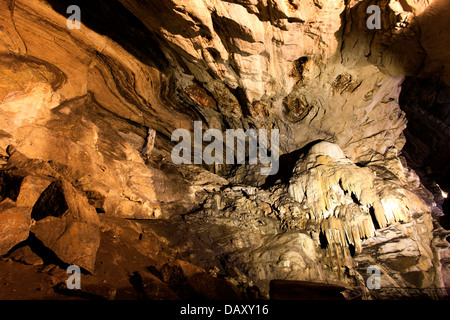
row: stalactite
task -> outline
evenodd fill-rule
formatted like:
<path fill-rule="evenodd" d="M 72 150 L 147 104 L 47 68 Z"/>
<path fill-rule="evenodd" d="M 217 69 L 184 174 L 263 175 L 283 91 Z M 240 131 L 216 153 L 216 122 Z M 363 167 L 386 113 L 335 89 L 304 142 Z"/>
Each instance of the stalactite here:
<path fill-rule="evenodd" d="M 420 211 L 425 209 L 421 200 L 412 193 L 393 182 L 384 180 L 368 168 L 355 165 L 351 160 L 347 159 L 338 145 L 327 142 L 320 142 L 314 146 L 297 163 L 288 188 L 289 194 L 297 201 L 305 204 L 312 209 L 313 214 L 311 218 L 320 224 L 321 229 L 329 244 L 337 244 L 342 247 L 354 246 L 357 252 L 361 251 L 361 240 L 375 236 L 375 226 L 371 216 L 371 210 L 378 226 L 382 228 L 397 222 L 406 222 L 410 220 L 411 210 Z"/>

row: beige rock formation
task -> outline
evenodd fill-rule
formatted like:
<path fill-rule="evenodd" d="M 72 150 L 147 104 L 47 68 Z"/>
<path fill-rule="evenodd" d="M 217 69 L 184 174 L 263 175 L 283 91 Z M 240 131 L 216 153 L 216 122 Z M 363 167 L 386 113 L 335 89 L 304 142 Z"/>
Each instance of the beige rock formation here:
<path fill-rule="evenodd" d="M 350 244 L 356 246 L 357 250 L 361 251 L 360 239 L 373 237 L 375 233 L 374 223 L 383 228 L 395 222 L 409 222 L 413 213 L 431 212 L 431 208 L 411 192 L 387 177 L 379 176 L 368 168 L 357 166 L 346 158 L 339 146 L 326 142 L 318 142 L 310 150 L 298 163 L 294 170 L 289 187 L 289 194 L 297 201 L 304 204 L 308 211 L 310 219 L 322 222 L 322 228 L 329 243 Z M 371 212 L 376 220 L 372 221 Z"/>
<path fill-rule="evenodd" d="M 42 258 L 42 264 L 77 264 L 89 271 L 99 293 L 106 283 L 108 298 L 154 297 L 146 286 L 154 286 L 163 297 L 175 298 L 187 295 L 217 298 L 221 293 L 243 297 L 269 297 L 269 280 L 278 279 L 327 282 L 346 287 L 366 287 L 367 267 L 377 264 L 382 272 L 381 285 L 395 291 L 362 291 L 361 298 L 384 298 L 416 295 L 404 288 L 414 288 L 422 295 L 440 298 L 446 294 L 440 288 L 449 285 L 447 232 L 437 223 L 442 208 L 401 155 L 408 120 L 399 103 L 404 77 L 419 78 L 440 77 L 441 86 L 449 85 L 448 0 L 382 0 L 374 1 L 312 0 L 153 0 L 83 1 L 81 5 L 81 29 L 67 29 L 69 1 L 14 0 L 0 3 L 0 220 L 0 255 L 5 255 L 17 245 L 21 246 L 9 256 L 15 261 L 36 261 L 27 248 Z M 193 121 L 202 121 L 204 129 L 278 129 L 280 133 L 280 170 L 275 176 L 260 176 L 260 165 L 175 165 L 169 157 L 174 144 L 170 136 L 175 129 L 193 130 Z M 376 3 L 381 11 L 381 29 L 367 29 L 367 5 Z M 448 124 L 442 119 L 438 143 L 432 143 L 445 151 Z M 422 99 L 448 107 L 448 97 Z M 215 289 L 209 292 L 191 281 L 197 278 Z M 58 257 L 43 257 L 47 249 Z M 431 294 L 422 288 L 437 288 Z M 181 272 L 184 279 L 173 279 Z"/>

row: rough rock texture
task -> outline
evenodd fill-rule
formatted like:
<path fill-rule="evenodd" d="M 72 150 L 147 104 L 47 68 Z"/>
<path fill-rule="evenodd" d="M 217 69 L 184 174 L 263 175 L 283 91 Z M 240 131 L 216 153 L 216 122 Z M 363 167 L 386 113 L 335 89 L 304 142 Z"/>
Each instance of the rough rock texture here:
<path fill-rule="evenodd" d="M 448 199 L 446 206 L 444 203 L 445 199 L 441 190 L 448 192 L 450 179 L 449 156 L 450 131 L 449 127 L 450 103 L 450 89 L 446 84 L 437 78 L 433 78 L 417 79 L 409 77 L 404 81 L 402 93 L 400 96 L 400 103 L 408 118 L 408 126 L 405 132 L 406 142 L 403 153 L 408 161 L 408 165 L 416 171 L 421 177 L 424 184 L 429 190 L 433 192 L 436 202 L 441 206 L 448 210 Z"/>
<path fill-rule="evenodd" d="M 76 221 L 72 221 L 66 218 L 59 219 L 54 217 L 47 217 L 36 224 L 31 230 L 35 235 L 44 245 L 50 249 L 63 261 L 69 264 L 74 264 L 89 271 L 93 272 L 96 257 L 96 253 L 100 244 L 100 236 L 97 228 L 85 222 Z"/>
<path fill-rule="evenodd" d="M 6 288 L 14 288 L 13 265 L 18 263 L 27 280 L 41 288 L 41 298 L 71 295 L 80 298 L 122 299 L 231 298 L 269 298 L 271 279 L 330 283 L 353 292 L 361 286 L 360 298 L 444 297 L 450 284 L 448 234 L 437 222 L 444 206 L 433 187 L 436 176 L 418 175 L 410 169 L 433 168 L 441 180 L 449 172 L 445 160 L 448 144 L 447 88 L 450 74 L 448 0 L 323 1 L 319 0 L 156 0 L 134 1 L 10 0 L 0 3 L 0 256 L 0 271 L 4 270 Z M 175 165 L 169 157 L 174 144 L 170 136 L 175 129 L 193 130 L 193 121 L 202 121 L 203 129 L 279 129 L 280 171 L 272 176 L 261 176 L 258 165 Z M 66 264 L 77 264 L 84 269 L 82 290 L 75 294 L 64 287 Z M 382 272 L 380 291 L 366 289 L 367 267 L 376 264 Z M 366 8 L 375 3 L 381 8 L 381 29 L 368 30 Z M 68 29 L 66 7 L 75 4 L 81 8 L 81 29 Z M 401 153 L 406 142 L 407 162 Z"/>
<path fill-rule="evenodd" d="M 28 238 L 31 221 L 30 214 L 30 208 L 24 207 L 17 207 L 12 201 L 6 200 L 0 203 L 0 255 L 4 255 L 17 244 L 27 239 Z"/>
<path fill-rule="evenodd" d="M 68 182 L 64 180 L 58 180 L 53 182 L 44 190 L 39 198 L 34 205 L 31 213 L 31 217 L 35 222 L 31 229 L 33 233 L 44 245 L 50 249 L 64 262 L 70 264 L 75 264 L 91 272 L 95 269 L 96 253 L 100 244 L 99 219 L 95 210 L 88 202 L 87 198 L 81 194 Z"/>
<path fill-rule="evenodd" d="M 339 284 L 364 285 L 368 275 L 365 270 L 374 263 L 382 269 L 382 280 L 385 288 L 412 287 L 441 288 L 447 271 L 440 272 L 441 264 L 446 266 L 447 256 L 438 254 L 440 250 L 448 247 L 444 239 L 448 233 L 436 224 L 430 214 L 436 206 L 432 194 L 423 187 L 415 174 L 403 166 L 397 156 L 392 155 L 389 166 L 374 162 L 365 167 L 357 166 L 348 159 L 337 145 L 327 142 L 317 142 L 298 160 L 288 184 L 279 183 L 269 188 L 247 187 L 232 187 L 210 195 L 200 213 L 188 215 L 188 220 L 210 224 L 207 231 L 214 242 L 218 243 L 231 263 L 240 267 L 246 273 L 243 282 L 254 281 L 260 286 L 263 296 L 268 294 L 268 279 L 284 279 L 327 282 Z M 375 297 L 394 298 L 408 293 L 389 291 Z M 439 297 L 443 293 L 438 290 L 419 294 Z M 407 263 L 400 257 L 410 257 Z"/>
<path fill-rule="evenodd" d="M 306 218 L 320 222 L 328 243 L 337 243 L 342 245 L 351 244 L 361 251 L 360 239 L 373 237 L 375 233 L 375 224 L 382 228 L 395 222 L 409 222 L 413 212 L 430 212 L 432 206 L 428 206 L 413 193 L 401 187 L 398 183 L 407 182 L 400 162 L 397 163 L 398 171 L 391 165 L 392 171 L 377 174 L 369 168 L 358 167 L 345 157 L 341 149 L 336 145 L 326 142 L 316 143 L 294 169 L 294 173 L 289 186 L 289 194 L 297 201 L 303 204 L 303 208 L 306 212 Z M 372 222 L 371 213 L 376 220 Z"/>

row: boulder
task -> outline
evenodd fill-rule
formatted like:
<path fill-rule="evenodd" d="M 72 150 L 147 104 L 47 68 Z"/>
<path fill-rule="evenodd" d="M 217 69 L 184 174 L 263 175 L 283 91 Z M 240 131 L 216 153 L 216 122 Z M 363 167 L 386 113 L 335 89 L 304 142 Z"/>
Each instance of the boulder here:
<path fill-rule="evenodd" d="M 29 248 L 31 247 L 26 245 L 19 248 L 13 252 L 12 252 L 10 256 L 13 260 L 21 262 L 28 265 L 41 265 L 44 263 L 41 257 L 31 250 L 33 249 Z"/>
<path fill-rule="evenodd" d="M 99 220 L 95 208 L 90 205 L 86 197 L 78 191 L 68 182 L 64 180 L 57 180 L 49 185 L 41 195 L 33 208 L 31 215 L 32 218 L 37 221 L 31 230 L 36 237 L 43 242 L 44 245 L 50 249 L 65 263 L 77 265 L 92 273 L 95 268 L 96 253 L 100 244 L 100 239 Z"/>
<path fill-rule="evenodd" d="M 202 299 L 218 300 L 225 299 L 239 299 L 239 296 L 231 284 L 224 280 L 212 276 L 203 269 L 186 261 L 180 260 L 175 260 L 164 265 L 161 269 L 161 275 L 163 280 L 172 288 L 173 288 L 180 298 L 191 298 L 196 297 Z"/>
<path fill-rule="evenodd" d="M 35 235 L 43 244 L 54 252 L 63 262 L 76 265 L 92 273 L 95 268 L 96 253 L 100 244 L 100 234 L 98 226 L 68 217 L 57 218 L 50 216 L 41 220 L 34 225 L 31 230 Z"/>
<path fill-rule="evenodd" d="M 342 286 L 333 284 L 317 282 L 305 281 L 283 280 L 272 280 L 270 283 L 270 296 L 272 300 L 345 300 L 345 299 L 342 293 L 346 288 Z"/>
<path fill-rule="evenodd" d="M 7 199 L 0 203 L 0 255 L 4 255 L 17 244 L 27 239 L 29 233 L 31 220 L 30 217 L 30 213 L 31 209 L 26 207 L 18 207 L 11 200 Z"/>

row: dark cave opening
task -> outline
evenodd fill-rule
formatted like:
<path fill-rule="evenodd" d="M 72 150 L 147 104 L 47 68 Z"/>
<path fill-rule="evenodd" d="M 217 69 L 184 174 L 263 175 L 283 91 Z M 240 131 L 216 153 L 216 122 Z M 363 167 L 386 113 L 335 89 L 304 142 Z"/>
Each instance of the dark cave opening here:
<path fill-rule="evenodd" d="M 322 249 L 326 249 L 328 246 L 328 241 L 324 232 L 322 230 L 319 234 L 319 238 L 320 246 Z"/>
<path fill-rule="evenodd" d="M 449 200 L 444 195 L 450 191 L 450 88 L 438 77 L 420 78 L 406 77 L 402 85 L 402 90 L 399 99 L 399 105 L 405 113 L 408 120 L 407 128 L 404 132 L 406 139 L 406 143 L 401 153 L 407 161 L 409 167 L 417 173 L 425 187 L 433 194 L 436 202 L 444 212 L 445 216 L 442 220 L 444 227 L 449 228 L 450 210 Z"/>
<path fill-rule="evenodd" d="M 369 210 L 370 216 L 372 220 L 374 226 L 376 230 L 380 229 L 380 226 L 376 218 L 374 209 L 373 207 L 369 207 Z"/>

